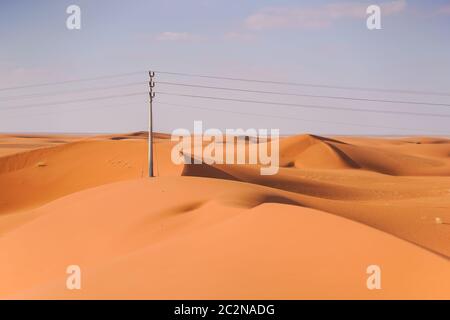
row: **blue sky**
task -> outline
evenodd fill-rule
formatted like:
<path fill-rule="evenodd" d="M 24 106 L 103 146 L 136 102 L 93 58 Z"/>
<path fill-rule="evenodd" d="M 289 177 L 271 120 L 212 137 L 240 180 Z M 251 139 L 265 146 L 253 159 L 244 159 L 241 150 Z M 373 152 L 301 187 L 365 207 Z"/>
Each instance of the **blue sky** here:
<path fill-rule="evenodd" d="M 142 70 L 143 74 L 124 78 L 56 86 L 0 91 L 0 117 L 0 132 L 124 132 L 146 130 L 146 69 L 240 77 L 268 80 L 364 87 L 450 92 L 450 1 L 415 1 L 411 0 L 383 1 L 245 1 L 199 0 L 131 1 L 107 0 L 86 1 L 2 0 L 0 6 L 0 88 L 138 71 Z M 158 95 L 155 101 L 155 128 L 162 132 L 184 127 L 192 130 L 193 120 L 203 120 L 206 127 L 231 128 L 280 128 L 283 134 L 309 132 L 319 134 L 424 134 L 450 131 L 448 118 L 319 110 L 206 100 Z M 401 111 L 428 112 L 450 115 L 450 107 L 387 104 L 298 97 L 286 97 L 173 87 L 157 85 L 161 91 L 268 101 L 356 108 L 376 108 Z M 273 86 L 158 75 L 156 80 L 320 95 L 332 95 L 365 98 L 408 100 L 450 104 L 450 96 L 409 95 L 300 87 Z M 367 30 L 365 8 L 372 3 L 382 7 L 382 30 Z M 143 83 L 125 88 L 27 98 L 22 95 L 52 93 L 137 82 Z M 66 9 L 71 3 L 81 7 L 81 30 L 67 30 L 65 23 L 67 18 Z M 142 96 L 136 96 L 59 105 L 53 103 L 94 97 L 125 94 L 143 92 Z M 287 119 L 218 112 L 168 105 L 163 103 L 281 116 Z M 35 104 L 40 107 L 20 108 Z M 380 127 L 402 128 L 397 130 Z"/>

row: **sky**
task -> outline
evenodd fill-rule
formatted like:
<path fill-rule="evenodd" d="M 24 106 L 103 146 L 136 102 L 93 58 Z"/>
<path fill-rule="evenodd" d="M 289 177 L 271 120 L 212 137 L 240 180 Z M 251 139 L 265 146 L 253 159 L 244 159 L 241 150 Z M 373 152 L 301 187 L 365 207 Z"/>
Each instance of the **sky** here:
<path fill-rule="evenodd" d="M 450 135 L 450 1 L 432 0 L 335 1 L 201 0 L 128 1 L 112 0 L 0 0 L 0 132 L 130 132 L 146 130 L 148 115 L 148 70 L 155 70 L 154 126 L 156 131 L 169 132 L 178 128 L 193 130 L 193 120 L 202 120 L 205 128 L 255 128 L 280 129 L 281 134 L 303 133 L 361 135 Z M 314 86 L 298 86 L 201 78 L 166 74 L 159 71 L 318 85 Z M 373 4 L 381 6 L 381 30 L 368 30 L 366 8 Z M 66 27 L 67 9 L 72 4 L 81 8 L 81 30 L 70 30 Z M 330 88 L 321 86 L 350 87 L 445 93 L 440 95 L 384 91 L 368 91 Z M 436 105 L 382 102 L 298 96 L 294 95 L 332 96 L 364 99 L 431 103 Z M 181 86 L 172 83 L 288 93 L 284 95 Z M 124 75 L 96 80 L 31 87 L 23 86 L 100 77 L 109 75 Z M 257 101 L 248 102 L 176 96 L 169 94 L 182 94 Z M 370 109 L 382 112 L 360 112 L 353 109 Z"/>

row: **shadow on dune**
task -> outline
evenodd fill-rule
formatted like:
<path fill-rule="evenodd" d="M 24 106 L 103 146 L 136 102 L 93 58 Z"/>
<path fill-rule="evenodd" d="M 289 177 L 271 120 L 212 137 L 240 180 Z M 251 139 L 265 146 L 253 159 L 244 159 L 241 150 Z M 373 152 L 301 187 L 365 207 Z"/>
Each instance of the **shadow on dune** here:
<path fill-rule="evenodd" d="M 450 164 L 447 159 L 450 152 L 450 144 L 448 139 L 425 138 L 397 139 L 386 139 L 382 140 L 377 138 L 367 139 L 362 143 L 356 139 L 357 143 L 352 143 L 314 135 L 302 135 L 283 138 L 280 142 L 280 165 L 287 168 L 292 167 L 303 169 L 359 169 L 392 176 L 450 176 Z"/>

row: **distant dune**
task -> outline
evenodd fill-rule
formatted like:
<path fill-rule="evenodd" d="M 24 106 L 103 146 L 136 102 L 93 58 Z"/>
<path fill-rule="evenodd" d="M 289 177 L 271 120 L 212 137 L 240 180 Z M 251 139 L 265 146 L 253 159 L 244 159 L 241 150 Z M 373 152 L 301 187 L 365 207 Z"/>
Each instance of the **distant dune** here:
<path fill-rule="evenodd" d="M 117 135 L 81 136 L 48 135 L 36 136 L 0 135 L 0 284 L 0 298 L 66 298 L 239 299 L 243 298 L 292 299 L 314 298 L 371 299 L 411 298 L 416 299 L 450 299 L 450 139 L 429 137 L 403 138 L 333 137 L 301 135 L 282 138 L 280 142 L 280 172 L 272 176 L 259 175 L 259 165 L 173 165 L 169 157 L 173 144 L 167 135 L 157 134 L 155 144 L 155 178 L 147 178 L 147 136 L 143 133 Z M 83 289 L 71 291 L 65 288 L 66 267 L 71 264 L 81 265 L 83 275 Z M 366 286 L 366 267 L 372 263 L 382 267 L 382 290 L 368 290 Z"/>

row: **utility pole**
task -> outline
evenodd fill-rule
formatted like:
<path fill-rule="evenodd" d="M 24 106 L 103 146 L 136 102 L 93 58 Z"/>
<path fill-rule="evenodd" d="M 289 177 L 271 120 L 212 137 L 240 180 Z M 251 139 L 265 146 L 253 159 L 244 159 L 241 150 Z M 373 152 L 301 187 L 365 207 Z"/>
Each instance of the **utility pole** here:
<path fill-rule="evenodd" d="M 148 137 L 148 169 L 149 177 L 154 177 L 153 164 L 153 121 L 152 106 L 153 100 L 155 96 L 153 89 L 155 85 L 153 78 L 154 78 L 155 74 L 153 71 L 149 71 L 149 110 Z"/>

